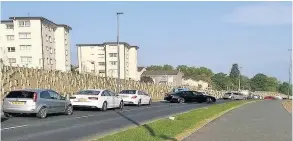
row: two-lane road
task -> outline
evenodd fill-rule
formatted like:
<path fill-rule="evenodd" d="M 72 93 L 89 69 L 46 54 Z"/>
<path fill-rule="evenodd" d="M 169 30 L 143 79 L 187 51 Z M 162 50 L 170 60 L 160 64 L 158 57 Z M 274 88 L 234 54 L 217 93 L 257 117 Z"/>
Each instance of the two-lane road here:
<path fill-rule="evenodd" d="M 139 125 L 154 119 L 165 117 L 174 114 L 183 112 L 202 107 L 208 106 L 211 104 L 204 103 L 198 104 L 200 103 L 183 104 L 173 103 L 159 102 L 155 102 L 150 106 L 144 106 L 140 107 L 134 106 L 125 106 L 123 111 L 119 110 L 111 110 L 104 112 L 96 110 L 90 110 L 74 111 L 74 114 L 72 116 L 60 115 L 50 116 L 45 119 L 39 119 L 35 117 L 31 116 L 23 117 L 13 117 L 5 121 L 3 121 L 1 127 L 2 141 L 53 141 L 51 140 L 60 141 L 82 141 L 90 138 L 96 136 L 100 136 L 110 132 L 131 126 Z M 214 104 L 227 102 L 228 101 L 219 100 Z"/>

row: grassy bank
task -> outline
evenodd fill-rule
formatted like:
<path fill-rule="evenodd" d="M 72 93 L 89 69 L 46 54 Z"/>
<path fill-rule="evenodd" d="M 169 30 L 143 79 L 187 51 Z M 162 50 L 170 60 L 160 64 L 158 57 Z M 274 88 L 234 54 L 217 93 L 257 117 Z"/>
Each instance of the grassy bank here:
<path fill-rule="evenodd" d="M 283 105 L 286 110 L 291 114 L 292 114 L 292 100 L 286 100 L 282 102 Z"/>
<path fill-rule="evenodd" d="M 176 137 L 180 136 L 183 133 L 191 129 L 197 128 L 209 119 L 218 115 L 234 107 L 236 107 L 246 103 L 250 101 L 236 101 L 222 104 L 215 104 L 205 108 L 196 109 L 192 111 L 175 116 L 175 120 L 166 119 L 162 119 L 154 122 L 137 127 L 131 128 L 125 131 L 103 137 L 104 138 L 93 140 L 96 141 L 161 141 L 166 140 L 177 141 Z"/>

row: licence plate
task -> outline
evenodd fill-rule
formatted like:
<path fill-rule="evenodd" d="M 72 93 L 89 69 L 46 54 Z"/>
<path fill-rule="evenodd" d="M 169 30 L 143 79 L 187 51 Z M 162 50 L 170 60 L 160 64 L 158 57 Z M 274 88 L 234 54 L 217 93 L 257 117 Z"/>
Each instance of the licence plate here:
<path fill-rule="evenodd" d="M 77 101 L 82 102 L 88 101 L 86 99 L 82 98 Z"/>
<path fill-rule="evenodd" d="M 24 105 L 25 103 L 26 102 L 21 102 L 15 101 L 10 103 L 13 103 L 11 104 L 18 105 Z"/>

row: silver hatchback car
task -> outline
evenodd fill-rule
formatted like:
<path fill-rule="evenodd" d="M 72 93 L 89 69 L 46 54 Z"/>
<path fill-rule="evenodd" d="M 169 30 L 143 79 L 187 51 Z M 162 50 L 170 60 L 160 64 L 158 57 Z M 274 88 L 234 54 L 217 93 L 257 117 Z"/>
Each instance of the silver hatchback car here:
<path fill-rule="evenodd" d="M 46 118 L 47 114 L 56 113 L 63 113 L 67 115 L 72 115 L 73 113 L 73 108 L 71 102 L 53 90 L 47 89 L 24 89 L 22 90 L 15 90 L 11 91 L 7 94 L 3 100 L 3 111 L 6 116 L 10 116 L 13 113 L 20 113 L 35 114 L 39 118 Z"/>

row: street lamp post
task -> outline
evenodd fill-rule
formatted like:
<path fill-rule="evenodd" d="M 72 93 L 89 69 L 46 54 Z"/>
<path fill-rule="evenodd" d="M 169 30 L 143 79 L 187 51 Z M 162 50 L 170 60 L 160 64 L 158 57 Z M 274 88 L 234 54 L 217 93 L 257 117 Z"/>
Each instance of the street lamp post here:
<path fill-rule="evenodd" d="M 118 12 L 116 13 L 117 17 L 117 64 L 118 62 L 117 67 L 118 65 L 117 69 L 118 67 L 117 74 L 118 72 L 117 87 L 117 92 L 121 91 L 120 90 L 120 54 L 119 39 L 119 15 L 120 15 L 124 14 L 122 12 Z"/>
<path fill-rule="evenodd" d="M 291 82 L 292 68 L 292 49 L 287 50 L 290 52 L 290 62 L 289 66 L 290 64 L 289 69 L 289 81 L 288 94 L 288 99 L 290 98 L 289 94 L 290 96 L 291 86 Z"/>
<path fill-rule="evenodd" d="M 238 90 L 240 93 L 241 87 L 241 68 L 243 67 L 239 67 L 239 75 L 238 86 Z"/>

